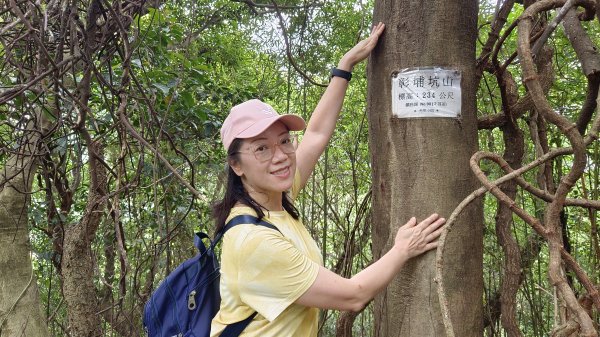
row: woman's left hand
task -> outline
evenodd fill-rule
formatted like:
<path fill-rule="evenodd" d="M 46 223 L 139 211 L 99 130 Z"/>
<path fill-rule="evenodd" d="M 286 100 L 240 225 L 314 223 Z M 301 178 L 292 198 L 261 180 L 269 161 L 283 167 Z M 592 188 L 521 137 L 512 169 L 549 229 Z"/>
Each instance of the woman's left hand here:
<path fill-rule="evenodd" d="M 337 68 L 348 71 L 351 71 L 354 66 L 355 65 L 363 60 L 367 57 L 376 45 L 380 36 L 384 30 L 385 26 L 381 21 L 378 24 L 374 26 L 369 37 L 359 42 L 350 50 L 343 56 Z"/>

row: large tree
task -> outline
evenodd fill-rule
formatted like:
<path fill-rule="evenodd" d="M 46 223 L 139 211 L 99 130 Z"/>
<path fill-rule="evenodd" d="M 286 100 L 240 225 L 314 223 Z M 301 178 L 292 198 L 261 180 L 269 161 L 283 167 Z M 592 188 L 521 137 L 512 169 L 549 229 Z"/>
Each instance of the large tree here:
<path fill-rule="evenodd" d="M 477 137 L 475 59 L 478 5 L 477 1 L 403 1 L 381 0 L 375 2 L 374 21 L 384 21 L 387 27 L 380 44 L 369 60 L 368 87 L 369 130 L 372 161 L 373 211 L 373 249 L 375 258 L 382 255 L 390 246 L 397 228 L 413 216 L 422 219 L 434 211 L 447 218 L 457 205 L 477 187 L 475 176 L 469 168 L 469 159 L 477 150 Z M 439 336 L 445 334 L 437 295 L 435 275 L 435 251 L 409 262 L 397 280 L 375 299 L 375 336 Z M 483 225 L 481 204 L 473 203 L 459 218 L 447 243 L 444 262 L 451 267 L 445 269 L 444 278 L 447 294 L 452 304 L 450 315 L 456 319 L 456 331 L 458 336 L 482 336 L 482 320 L 481 299 L 483 290 L 482 267 Z M 455 69 L 461 73 L 462 106 L 459 117 L 397 118 L 392 111 L 392 79 L 392 74 L 411 67 L 441 67 Z"/>

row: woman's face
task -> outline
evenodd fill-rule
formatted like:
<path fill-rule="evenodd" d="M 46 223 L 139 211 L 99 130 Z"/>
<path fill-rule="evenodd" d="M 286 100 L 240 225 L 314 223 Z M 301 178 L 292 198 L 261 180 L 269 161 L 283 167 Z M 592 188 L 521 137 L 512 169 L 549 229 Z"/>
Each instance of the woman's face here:
<path fill-rule="evenodd" d="M 287 128 L 282 122 L 276 122 L 263 132 L 257 136 L 252 138 L 244 139 L 239 151 L 239 161 L 230 164 L 237 175 L 240 176 L 246 188 L 249 193 L 256 192 L 278 197 L 282 192 L 290 189 L 292 185 L 296 168 L 296 157 L 295 152 L 285 153 L 290 151 L 290 136 Z"/>

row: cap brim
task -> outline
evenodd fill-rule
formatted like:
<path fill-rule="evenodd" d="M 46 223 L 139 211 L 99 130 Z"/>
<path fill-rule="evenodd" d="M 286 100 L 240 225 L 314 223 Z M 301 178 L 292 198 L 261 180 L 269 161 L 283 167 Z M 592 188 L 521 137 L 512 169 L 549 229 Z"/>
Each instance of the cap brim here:
<path fill-rule="evenodd" d="M 239 133 L 235 138 L 251 138 L 256 136 L 260 134 L 276 122 L 279 121 L 283 123 L 290 131 L 298 131 L 303 130 L 306 126 L 305 121 L 300 117 L 296 115 L 289 114 L 287 115 L 281 115 L 270 118 L 263 119 L 249 127 L 245 130 Z"/>

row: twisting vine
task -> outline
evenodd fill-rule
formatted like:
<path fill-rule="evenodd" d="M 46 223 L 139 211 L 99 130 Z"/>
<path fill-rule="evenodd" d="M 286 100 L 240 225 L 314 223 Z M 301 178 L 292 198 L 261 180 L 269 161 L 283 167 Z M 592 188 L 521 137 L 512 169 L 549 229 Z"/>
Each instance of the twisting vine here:
<path fill-rule="evenodd" d="M 570 314 L 570 319 L 554 329 L 553 335 L 560 336 L 579 331 L 578 336 L 599 336 L 592 320 L 589 306 L 582 307 L 586 300 L 600 313 L 600 295 L 597 287 L 583 269 L 564 247 L 561 234 L 560 214 L 565 206 L 575 206 L 599 210 L 600 203 L 595 200 L 566 198 L 583 174 L 586 163 L 586 148 L 598 138 L 598 129 L 600 125 L 600 113 L 592 120 L 592 111 L 597 107 L 599 67 L 589 66 L 600 61 L 594 47 L 582 30 L 577 27 L 576 16 L 571 7 L 578 6 L 586 9 L 586 14 L 580 14 L 581 19 L 589 18 L 597 3 L 591 1 L 547 0 L 536 2 L 527 7 L 517 21 L 518 33 L 518 52 L 524 85 L 527 89 L 527 95 L 518 102 L 509 91 L 502 91 L 506 78 L 503 74 L 507 67 L 499 66 L 496 57 L 498 52 L 491 52 L 493 42 L 484 48 L 485 54 L 480 60 L 482 69 L 491 70 L 497 77 L 501 88 L 504 116 L 489 118 L 480 127 L 491 128 L 500 126 L 504 128 L 529 109 L 535 110 L 543 120 L 550 122 L 569 140 L 571 147 L 552 149 L 521 168 L 514 169 L 501 157 L 495 153 L 477 152 L 471 159 L 471 169 L 484 186 L 475 191 L 461 202 L 448 219 L 446 227 L 441 236 L 436 258 L 436 281 L 445 329 L 448 336 L 455 336 L 443 284 L 443 254 L 446 240 L 456 219 L 467 205 L 487 192 L 493 194 L 502 205 L 518 216 L 549 244 L 549 276 L 551 283 L 558 291 Z M 588 81 L 588 95 L 576 124 L 554 111 L 546 97 L 548 81 L 542 82 L 545 77 L 540 75 L 542 67 L 534 65 L 534 55 L 539 55 L 543 45 L 558 23 L 565 19 L 571 24 L 566 29 L 568 34 L 578 34 L 578 38 L 569 37 L 584 67 Z M 538 188 L 526 182 L 522 175 L 533 168 L 551 163 L 554 159 L 571 154 L 571 167 L 567 174 L 561 178 L 554 191 Z M 519 207 L 515 201 L 515 194 L 500 186 L 510 181 L 547 203 L 544 220 L 538 219 Z M 542 34 L 533 31 L 533 23 L 540 14 L 556 8 L 561 8 L 560 12 Z M 563 264 L 574 273 L 587 292 L 586 299 L 579 300 L 565 278 L 562 268 Z M 490 181 L 480 166 L 480 162 L 485 159 L 495 162 L 506 174 L 495 181 Z M 508 295 L 503 302 L 503 315 L 512 315 L 506 319 L 514 319 L 515 311 L 504 311 L 505 307 L 513 303 L 516 292 L 514 288 L 507 294 L 503 288 L 503 296 Z M 521 334 L 515 325 L 503 320 L 503 325 L 511 337 Z M 515 109 L 520 103 L 528 100 L 528 109 Z M 505 270 L 505 283 L 507 278 L 514 280 L 519 277 L 518 273 L 510 276 Z M 540 36 L 532 50 L 531 36 Z M 490 34 L 490 39 L 496 40 L 497 34 Z M 498 50 L 501 44 L 497 44 L 493 49 Z M 493 55 L 489 63 L 489 52 Z M 582 134 L 589 128 L 588 134 Z"/>

